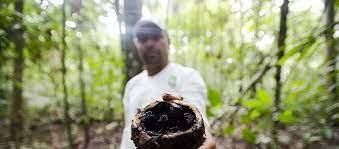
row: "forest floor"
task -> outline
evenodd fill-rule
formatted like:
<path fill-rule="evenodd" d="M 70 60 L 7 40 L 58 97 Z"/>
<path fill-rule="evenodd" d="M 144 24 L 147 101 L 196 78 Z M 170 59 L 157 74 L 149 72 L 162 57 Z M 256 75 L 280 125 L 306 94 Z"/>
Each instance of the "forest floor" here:
<path fill-rule="evenodd" d="M 46 125 L 36 126 L 29 126 L 30 131 L 25 138 L 25 148 L 40 149 L 52 148 L 59 149 L 64 149 L 67 145 L 65 130 L 62 124 L 58 123 Z M 113 122 L 109 123 L 105 122 L 94 122 L 91 126 L 90 131 L 90 135 L 91 139 L 88 145 L 88 149 L 118 149 L 120 145 L 122 131 L 123 129 L 123 122 Z M 262 148 L 261 146 L 248 144 L 245 140 L 230 138 L 232 137 L 215 137 L 217 145 L 217 149 L 237 149 L 258 148 Z M 321 141 L 308 145 L 307 147 L 299 142 L 293 143 L 283 147 L 285 148 L 298 149 L 308 148 L 311 149 L 327 148 L 331 148 L 326 141 Z M 79 149 L 82 149 L 84 144 L 83 134 L 81 130 L 74 130 L 74 131 L 78 132 L 74 139 L 74 146 Z M 7 148 L 5 143 L 6 139 L 3 132 L 2 134 L 0 130 L 0 148 Z"/>

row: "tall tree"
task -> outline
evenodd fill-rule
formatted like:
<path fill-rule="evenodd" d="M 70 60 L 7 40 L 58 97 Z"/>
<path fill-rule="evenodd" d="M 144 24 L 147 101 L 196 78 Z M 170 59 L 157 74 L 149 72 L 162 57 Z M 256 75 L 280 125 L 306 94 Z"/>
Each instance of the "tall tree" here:
<path fill-rule="evenodd" d="M 83 66 L 83 56 L 84 58 L 83 51 L 81 45 L 81 27 L 82 23 L 81 18 L 81 11 L 82 0 L 75 0 L 71 1 L 73 2 L 72 8 L 74 12 L 76 12 L 78 16 L 77 21 L 76 32 L 76 36 L 77 40 L 76 43 L 78 55 L 78 61 L 79 61 L 78 65 L 79 77 L 78 75 L 80 87 L 81 108 L 81 116 L 82 114 L 81 123 L 83 128 L 84 136 L 84 144 L 83 148 L 87 148 L 88 144 L 90 140 L 89 127 L 90 126 L 87 114 L 87 110 L 86 93 L 86 87 L 85 82 L 83 76 L 83 71 L 84 73 Z"/>
<path fill-rule="evenodd" d="M 124 10 L 123 17 L 125 24 L 125 30 L 126 28 L 125 34 L 122 34 L 122 48 L 125 58 L 125 66 L 126 80 L 128 80 L 140 72 L 141 72 L 142 68 L 141 62 L 138 56 L 138 54 L 135 46 L 133 42 L 133 28 L 137 21 L 141 18 L 142 14 L 142 1 L 140 0 L 125 0 L 124 3 Z"/>
<path fill-rule="evenodd" d="M 337 83 L 336 76 L 337 78 L 336 63 L 336 57 L 338 56 L 338 52 L 336 48 L 336 42 L 333 36 L 334 35 L 335 11 L 335 0 L 326 0 L 325 3 L 326 23 L 326 25 L 327 29 L 325 34 L 327 50 L 327 56 L 326 60 L 327 68 L 327 78 L 329 94 L 329 99 L 333 102 L 338 102 L 339 97 L 338 94 L 337 87 Z M 339 113 L 339 109 L 332 109 L 332 111 L 330 111 L 331 115 L 334 113 Z M 335 126 L 339 126 L 339 121 L 334 121 L 336 122 Z"/>
<path fill-rule="evenodd" d="M 61 70 L 62 76 L 62 82 L 64 97 L 63 95 L 64 111 L 64 122 L 66 130 L 67 137 L 69 148 L 73 148 L 73 142 L 71 124 L 71 118 L 69 114 L 69 107 L 68 94 L 66 82 L 66 77 L 67 71 L 65 62 L 66 60 L 66 43 L 65 39 L 66 35 L 65 25 L 66 21 L 66 9 L 65 11 L 66 4 L 66 0 L 64 0 L 62 6 L 62 23 L 61 42 L 62 40 L 61 47 L 61 60 L 62 66 Z"/>
<path fill-rule="evenodd" d="M 12 36 L 12 40 L 15 46 L 15 54 L 13 72 L 13 87 L 12 100 L 10 108 L 10 116 L 11 114 L 10 121 L 11 122 L 10 129 L 11 138 L 15 143 L 15 148 L 20 148 L 21 143 L 23 138 L 23 115 L 24 114 L 23 109 L 23 84 L 24 62 L 24 57 L 23 53 L 25 41 L 24 40 L 23 33 L 24 35 L 23 14 L 24 0 L 15 0 L 14 3 L 15 12 L 16 16 L 16 20 L 11 30 Z"/>
<path fill-rule="evenodd" d="M 278 47 L 278 51 L 276 55 L 278 62 L 284 55 L 284 54 L 286 46 L 285 42 L 287 31 L 287 24 L 288 6 L 289 0 L 284 0 L 284 1 L 281 7 L 280 8 L 280 22 L 278 38 L 277 47 Z M 275 82 L 276 86 L 275 86 L 274 105 L 275 114 L 280 112 L 281 92 L 282 88 L 281 75 L 282 65 L 278 63 L 276 65 Z M 279 122 L 280 121 L 276 120 L 274 121 L 273 132 L 273 136 L 274 142 L 277 142 L 277 134 Z"/>

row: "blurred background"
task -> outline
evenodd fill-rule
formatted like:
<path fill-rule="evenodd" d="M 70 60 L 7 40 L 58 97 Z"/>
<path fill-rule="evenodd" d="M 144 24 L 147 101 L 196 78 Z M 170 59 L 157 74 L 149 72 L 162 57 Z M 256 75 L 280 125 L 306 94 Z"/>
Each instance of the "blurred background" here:
<path fill-rule="evenodd" d="M 156 17 L 166 26 L 171 39 L 170 54 L 171 61 L 195 68 L 200 71 L 208 87 L 208 104 L 207 112 L 212 131 L 216 139 L 218 148 L 339 148 L 339 127 L 338 64 L 338 46 L 339 34 L 338 15 L 339 1 L 329 0 L 152 0 L 0 0 L 0 148 L 119 148 L 123 123 L 122 95 L 126 81 L 141 71 L 142 66 L 138 58 L 132 40 L 131 30 L 136 21 L 143 17 Z"/>

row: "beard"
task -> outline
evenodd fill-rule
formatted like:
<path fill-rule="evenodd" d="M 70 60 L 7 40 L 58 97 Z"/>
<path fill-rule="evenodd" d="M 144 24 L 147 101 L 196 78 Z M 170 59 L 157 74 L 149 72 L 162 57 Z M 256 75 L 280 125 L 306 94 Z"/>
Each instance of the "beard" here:
<path fill-rule="evenodd" d="M 147 65 L 161 64 L 162 57 L 161 54 L 161 50 L 159 49 L 149 49 L 148 51 L 150 52 L 145 52 L 143 56 L 143 58 L 146 66 Z"/>

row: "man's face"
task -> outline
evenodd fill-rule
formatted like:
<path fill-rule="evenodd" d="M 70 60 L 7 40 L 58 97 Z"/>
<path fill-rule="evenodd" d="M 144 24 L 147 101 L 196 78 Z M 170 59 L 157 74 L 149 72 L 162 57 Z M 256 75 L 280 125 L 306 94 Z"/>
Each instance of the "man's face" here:
<path fill-rule="evenodd" d="M 151 32 L 139 34 L 136 36 L 135 43 L 139 56 L 144 64 L 145 65 L 158 65 L 166 63 L 168 60 L 168 51 L 169 43 L 167 37 L 163 31 L 159 32 Z"/>

